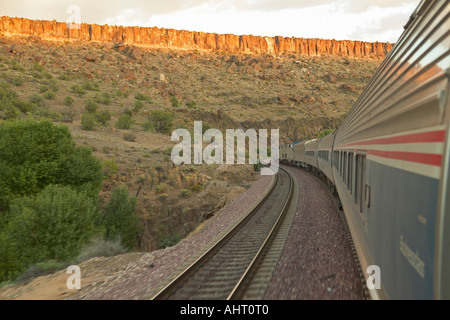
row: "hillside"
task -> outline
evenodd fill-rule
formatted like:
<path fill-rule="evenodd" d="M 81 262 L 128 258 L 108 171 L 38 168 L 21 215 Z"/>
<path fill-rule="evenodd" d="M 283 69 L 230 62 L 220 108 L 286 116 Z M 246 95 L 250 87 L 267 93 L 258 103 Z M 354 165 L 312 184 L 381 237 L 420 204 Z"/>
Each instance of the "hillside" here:
<path fill-rule="evenodd" d="M 292 52 L 279 54 L 194 50 L 175 48 L 153 48 L 113 42 L 46 40 L 37 36 L 15 35 L 5 31 L 3 18 L 3 33 L 0 37 L 0 89 L 3 96 L 22 101 L 13 105 L 0 105 L 0 121 L 28 118 L 39 120 L 46 119 L 67 126 L 77 144 L 90 147 L 96 157 L 102 160 L 105 177 L 101 193 L 102 206 L 106 204 L 115 186 L 126 185 L 132 195 L 137 195 L 137 209 L 145 227 L 139 241 L 139 250 L 148 251 L 172 245 L 191 232 L 203 221 L 250 186 L 259 175 L 251 166 L 173 166 L 170 160 L 170 133 L 176 128 L 193 129 L 193 122 L 202 120 L 204 128 L 212 127 L 221 129 L 250 128 L 280 129 L 281 142 L 317 137 L 322 130 L 337 128 L 381 62 L 380 57 L 353 57 L 334 55 L 311 55 Z M 156 110 L 172 120 L 160 131 L 150 120 Z"/>

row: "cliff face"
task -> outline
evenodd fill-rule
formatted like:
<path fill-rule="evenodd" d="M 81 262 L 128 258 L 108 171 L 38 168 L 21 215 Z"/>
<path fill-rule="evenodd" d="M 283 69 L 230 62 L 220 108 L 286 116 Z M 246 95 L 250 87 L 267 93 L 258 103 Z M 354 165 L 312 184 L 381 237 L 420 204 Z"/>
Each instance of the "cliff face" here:
<path fill-rule="evenodd" d="M 365 57 L 382 58 L 392 49 L 392 44 L 386 43 L 373 43 L 357 41 L 345 41 L 314 39 L 290 38 L 278 36 L 272 37 L 263 37 L 247 35 L 218 34 L 169 29 L 162 29 L 154 27 L 130 27 L 88 24 L 81 24 L 81 29 L 69 29 L 66 23 L 53 21 L 33 20 L 22 18 L 0 17 L 0 31 L 7 35 L 13 35 L 36 36 L 44 40 L 73 40 L 120 43 L 141 46 L 163 48 L 217 51 L 276 54 L 289 53 L 295 53 L 307 55 L 331 55 L 351 57 Z"/>

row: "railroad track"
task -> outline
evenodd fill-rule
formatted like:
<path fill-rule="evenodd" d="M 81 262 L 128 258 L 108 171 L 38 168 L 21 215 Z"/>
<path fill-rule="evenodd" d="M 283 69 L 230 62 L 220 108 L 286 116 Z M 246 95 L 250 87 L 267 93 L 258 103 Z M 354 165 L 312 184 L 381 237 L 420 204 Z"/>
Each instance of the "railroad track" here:
<path fill-rule="evenodd" d="M 272 189 L 255 209 L 250 212 L 237 226 L 225 235 L 213 246 L 182 272 L 151 299 L 156 300 L 162 299 L 187 300 L 216 299 L 214 300 L 240 299 L 245 296 L 246 289 L 251 283 L 253 278 L 276 236 L 290 206 L 294 193 L 294 181 L 290 173 L 280 168 Z"/>

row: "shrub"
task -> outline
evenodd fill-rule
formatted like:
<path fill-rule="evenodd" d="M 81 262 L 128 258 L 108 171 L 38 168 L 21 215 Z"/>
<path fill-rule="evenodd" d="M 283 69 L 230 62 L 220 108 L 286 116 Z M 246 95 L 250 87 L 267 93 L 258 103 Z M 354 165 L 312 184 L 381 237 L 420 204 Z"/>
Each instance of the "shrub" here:
<path fill-rule="evenodd" d="M 111 113 L 107 110 L 101 110 L 103 111 L 96 112 L 95 117 L 96 121 L 101 125 L 106 125 L 107 123 L 111 118 Z"/>
<path fill-rule="evenodd" d="M 139 112 L 142 107 L 143 107 L 144 103 L 140 100 L 136 100 L 134 104 L 134 107 L 133 112 L 135 113 Z"/>
<path fill-rule="evenodd" d="M 124 188 L 116 188 L 113 192 L 111 199 L 105 208 L 103 221 L 102 225 L 105 227 L 107 239 L 116 239 L 120 238 L 123 246 L 129 249 L 136 247 L 138 236 L 142 229 L 141 221 L 136 214 L 136 198 L 129 195 L 127 188 L 123 187 Z"/>
<path fill-rule="evenodd" d="M 131 125 L 133 122 L 132 117 L 127 114 L 122 114 L 118 119 L 116 123 L 116 128 L 119 129 L 126 129 L 126 130 L 130 129 Z"/>
<path fill-rule="evenodd" d="M 82 86 L 83 89 L 91 91 L 99 91 L 100 89 L 99 84 L 93 81 L 84 81 L 81 86 Z"/>
<path fill-rule="evenodd" d="M 17 118 L 19 114 L 19 113 L 18 109 L 13 106 L 9 105 L 5 108 L 5 115 L 6 119 L 8 119 L 12 120 Z"/>
<path fill-rule="evenodd" d="M 30 102 L 35 104 L 39 106 L 44 106 L 44 101 L 42 97 L 41 96 L 37 94 L 34 94 L 29 96 L 29 100 Z"/>
<path fill-rule="evenodd" d="M 61 117 L 62 115 L 61 121 L 63 122 L 72 123 L 73 121 L 75 116 L 75 112 L 72 110 L 71 109 L 61 112 Z"/>
<path fill-rule="evenodd" d="M 95 129 L 96 124 L 95 119 L 95 115 L 91 113 L 84 113 L 82 116 L 81 123 L 81 127 L 84 131 L 85 130 L 91 131 Z"/>
<path fill-rule="evenodd" d="M 135 95 L 135 99 L 143 101 L 147 101 L 148 103 L 152 103 L 152 101 L 151 97 L 142 93 L 136 93 Z"/>
<path fill-rule="evenodd" d="M 74 100 L 72 97 L 68 96 L 67 95 L 64 99 L 64 104 L 67 106 L 71 106 L 73 104 Z"/>
<path fill-rule="evenodd" d="M 59 77 L 58 75 L 58 79 L 62 80 L 67 81 L 71 80 L 71 78 L 69 74 L 65 73 L 63 75 L 62 73 Z"/>
<path fill-rule="evenodd" d="M 35 106 L 33 103 L 26 101 L 20 100 L 16 100 L 14 103 L 15 107 L 21 111 L 22 113 L 26 113 L 31 112 L 35 110 Z"/>
<path fill-rule="evenodd" d="M 109 179 L 110 178 L 115 174 L 118 172 L 119 168 L 117 164 L 114 159 L 108 159 L 110 160 L 105 160 L 102 162 L 102 166 L 105 178 Z"/>
<path fill-rule="evenodd" d="M 30 73 L 34 78 L 39 79 L 43 79 L 43 75 L 40 73 L 36 71 L 33 71 Z"/>
<path fill-rule="evenodd" d="M 111 103 L 111 97 L 109 93 L 106 92 L 102 94 L 101 95 L 97 93 L 96 93 L 94 97 L 95 102 L 103 104 L 108 105 Z"/>
<path fill-rule="evenodd" d="M 40 65 L 37 63 L 33 63 L 33 70 L 34 70 L 38 72 L 43 72 L 44 70 L 44 68 Z"/>
<path fill-rule="evenodd" d="M 165 192 L 166 191 L 166 187 L 163 185 L 157 185 L 155 188 L 155 190 L 157 194 L 161 194 Z"/>
<path fill-rule="evenodd" d="M 50 99 L 51 100 L 55 98 L 56 94 L 56 93 L 51 90 L 49 90 L 43 93 L 43 97 L 46 99 Z"/>
<path fill-rule="evenodd" d="M 197 104 L 196 103 L 194 100 L 189 100 L 191 101 L 186 102 L 186 106 L 189 108 L 195 108 Z"/>
<path fill-rule="evenodd" d="M 170 99 L 171 103 L 173 107 L 178 107 L 179 103 L 177 98 L 174 96 L 173 95 Z"/>
<path fill-rule="evenodd" d="M 88 113 L 95 113 L 98 107 L 98 106 L 94 101 L 92 98 L 87 98 L 85 101 L 85 108 Z"/>
<path fill-rule="evenodd" d="M 79 193 L 66 186 L 48 185 L 42 192 L 34 196 L 19 198 L 13 201 L 10 206 L 11 216 L 7 229 L 15 248 L 27 266 L 37 262 L 48 260 L 66 261 L 77 256 L 82 248 L 95 234 L 99 234 L 101 230 L 95 226 L 95 221 L 99 221 L 100 216 L 95 201 L 89 198 L 83 193 Z"/>
<path fill-rule="evenodd" d="M 191 191 L 186 189 L 182 189 L 181 191 L 180 189 L 179 196 L 182 198 L 189 198 L 191 194 Z"/>
<path fill-rule="evenodd" d="M 55 92 L 58 92 L 59 91 L 59 87 L 58 82 L 54 79 L 49 79 L 47 82 L 47 87 L 48 85 L 49 89 Z"/>
<path fill-rule="evenodd" d="M 42 93 L 43 93 L 49 90 L 49 87 L 45 85 L 41 85 L 39 88 L 39 92 Z"/>
<path fill-rule="evenodd" d="M 79 96 L 82 96 L 86 94 L 86 91 L 82 86 L 78 85 L 74 85 L 71 87 L 71 91 Z"/>
<path fill-rule="evenodd" d="M 163 133 L 170 133 L 171 130 L 173 125 L 173 115 L 170 113 L 165 112 L 161 110 L 153 110 L 148 118 L 148 123 L 155 128 L 156 132 Z"/>
<path fill-rule="evenodd" d="M 14 77 L 11 81 L 15 86 L 19 86 L 23 84 L 23 79 L 20 77 Z"/>
<path fill-rule="evenodd" d="M 123 135 L 123 138 L 125 141 L 134 142 L 136 141 L 136 135 L 133 133 L 132 132 L 128 132 Z"/>

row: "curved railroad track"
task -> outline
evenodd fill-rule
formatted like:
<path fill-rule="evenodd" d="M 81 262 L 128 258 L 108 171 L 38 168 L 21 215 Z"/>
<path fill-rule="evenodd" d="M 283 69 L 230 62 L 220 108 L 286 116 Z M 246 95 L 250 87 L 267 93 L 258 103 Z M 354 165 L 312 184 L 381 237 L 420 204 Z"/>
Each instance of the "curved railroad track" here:
<path fill-rule="evenodd" d="M 221 300 L 242 298 L 266 252 L 268 251 L 287 212 L 294 194 L 294 180 L 290 173 L 280 168 L 272 189 L 256 208 L 249 213 L 237 226 L 225 235 L 213 246 L 153 297 L 153 300 L 163 299 L 180 300 L 193 300 L 210 299 Z"/>

